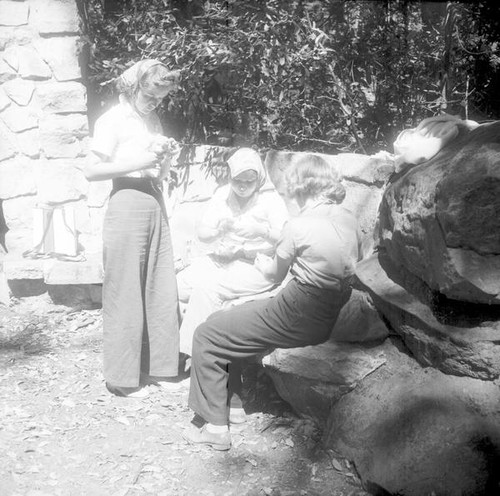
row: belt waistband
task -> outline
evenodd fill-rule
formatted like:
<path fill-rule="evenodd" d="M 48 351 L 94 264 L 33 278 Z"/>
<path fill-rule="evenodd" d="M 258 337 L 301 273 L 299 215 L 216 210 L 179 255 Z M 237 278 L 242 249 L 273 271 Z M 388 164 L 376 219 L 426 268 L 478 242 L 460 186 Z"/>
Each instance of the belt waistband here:
<path fill-rule="evenodd" d="M 148 194 L 157 195 L 162 193 L 162 187 L 161 182 L 154 178 L 138 178 L 120 177 L 112 180 L 113 187 L 112 194 L 117 191 L 127 189 L 132 189 L 143 192 Z"/>
<path fill-rule="evenodd" d="M 316 290 L 328 292 L 333 292 L 344 291 L 352 287 L 352 283 L 353 277 L 352 276 L 345 278 L 338 281 L 338 288 L 324 288 L 317 286 L 311 284 L 298 279 L 299 278 L 293 278 L 299 285 L 307 287 Z"/>

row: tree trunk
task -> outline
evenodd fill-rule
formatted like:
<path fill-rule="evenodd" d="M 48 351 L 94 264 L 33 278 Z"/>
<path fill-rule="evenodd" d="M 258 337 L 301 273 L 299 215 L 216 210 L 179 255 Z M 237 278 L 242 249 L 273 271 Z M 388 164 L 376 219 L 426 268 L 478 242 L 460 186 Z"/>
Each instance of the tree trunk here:
<path fill-rule="evenodd" d="M 425 2 L 421 2 L 421 14 L 422 22 L 426 31 L 429 31 L 435 29 L 439 29 L 443 19 L 446 15 L 447 3 L 443 2 L 427 2 L 423 1 Z"/>
<path fill-rule="evenodd" d="M 455 14 L 454 7 L 452 2 L 447 2 L 446 7 L 446 15 L 444 21 L 444 41 L 443 66 L 440 81 L 441 103 L 440 107 L 442 111 L 446 111 L 448 107 L 448 103 L 450 99 L 450 90 L 451 86 L 450 81 L 451 57 L 452 43 L 453 32 L 455 24 Z"/>

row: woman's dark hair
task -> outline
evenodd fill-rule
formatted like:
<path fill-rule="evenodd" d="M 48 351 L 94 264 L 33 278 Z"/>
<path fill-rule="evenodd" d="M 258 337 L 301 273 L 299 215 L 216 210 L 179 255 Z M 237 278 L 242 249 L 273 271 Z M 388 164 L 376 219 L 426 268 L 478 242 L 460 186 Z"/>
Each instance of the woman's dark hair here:
<path fill-rule="evenodd" d="M 321 197 L 339 204 L 344 200 L 346 193 L 344 186 L 341 184 L 338 174 L 331 165 L 318 155 L 308 154 L 290 166 L 286 173 L 285 179 L 288 193 L 291 197 L 308 197 L 310 198 Z"/>

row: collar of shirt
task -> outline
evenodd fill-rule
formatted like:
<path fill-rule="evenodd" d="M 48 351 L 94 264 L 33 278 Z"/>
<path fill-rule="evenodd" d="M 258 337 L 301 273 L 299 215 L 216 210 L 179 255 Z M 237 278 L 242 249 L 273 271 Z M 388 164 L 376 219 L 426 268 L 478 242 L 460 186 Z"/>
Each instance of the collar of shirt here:
<path fill-rule="evenodd" d="M 321 206 L 329 206 L 335 204 L 332 201 L 324 198 L 319 198 L 317 199 L 312 201 L 303 206 L 300 210 L 301 214 L 314 209 Z"/>

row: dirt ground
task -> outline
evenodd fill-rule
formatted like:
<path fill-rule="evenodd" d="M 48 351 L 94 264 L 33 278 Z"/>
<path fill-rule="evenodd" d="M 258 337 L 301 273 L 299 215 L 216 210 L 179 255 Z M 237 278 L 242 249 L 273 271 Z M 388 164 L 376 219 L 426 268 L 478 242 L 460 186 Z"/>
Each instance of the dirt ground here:
<path fill-rule="evenodd" d="M 0 496 L 104 496 L 169 495 L 327 496 L 362 496 L 368 494 L 362 489 L 352 465 L 320 445 L 321 429 L 309 419 L 298 418 L 277 395 L 270 381 L 259 367 L 248 367 L 245 377 L 245 407 L 249 416 L 245 427 L 232 433 L 233 447 L 229 452 L 216 452 L 208 448 L 188 445 L 182 438 L 182 432 L 193 416 L 187 406 L 189 379 L 182 379 L 180 391 L 169 392 L 150 385 L 150 395 L 143 400 L 115 397 L 106 391 L 101 371 L 102 319 L 100 309 L 77 309 L 55 304 L 45 295 L 13 300 L 9 306 L 0 305 Z"/>

